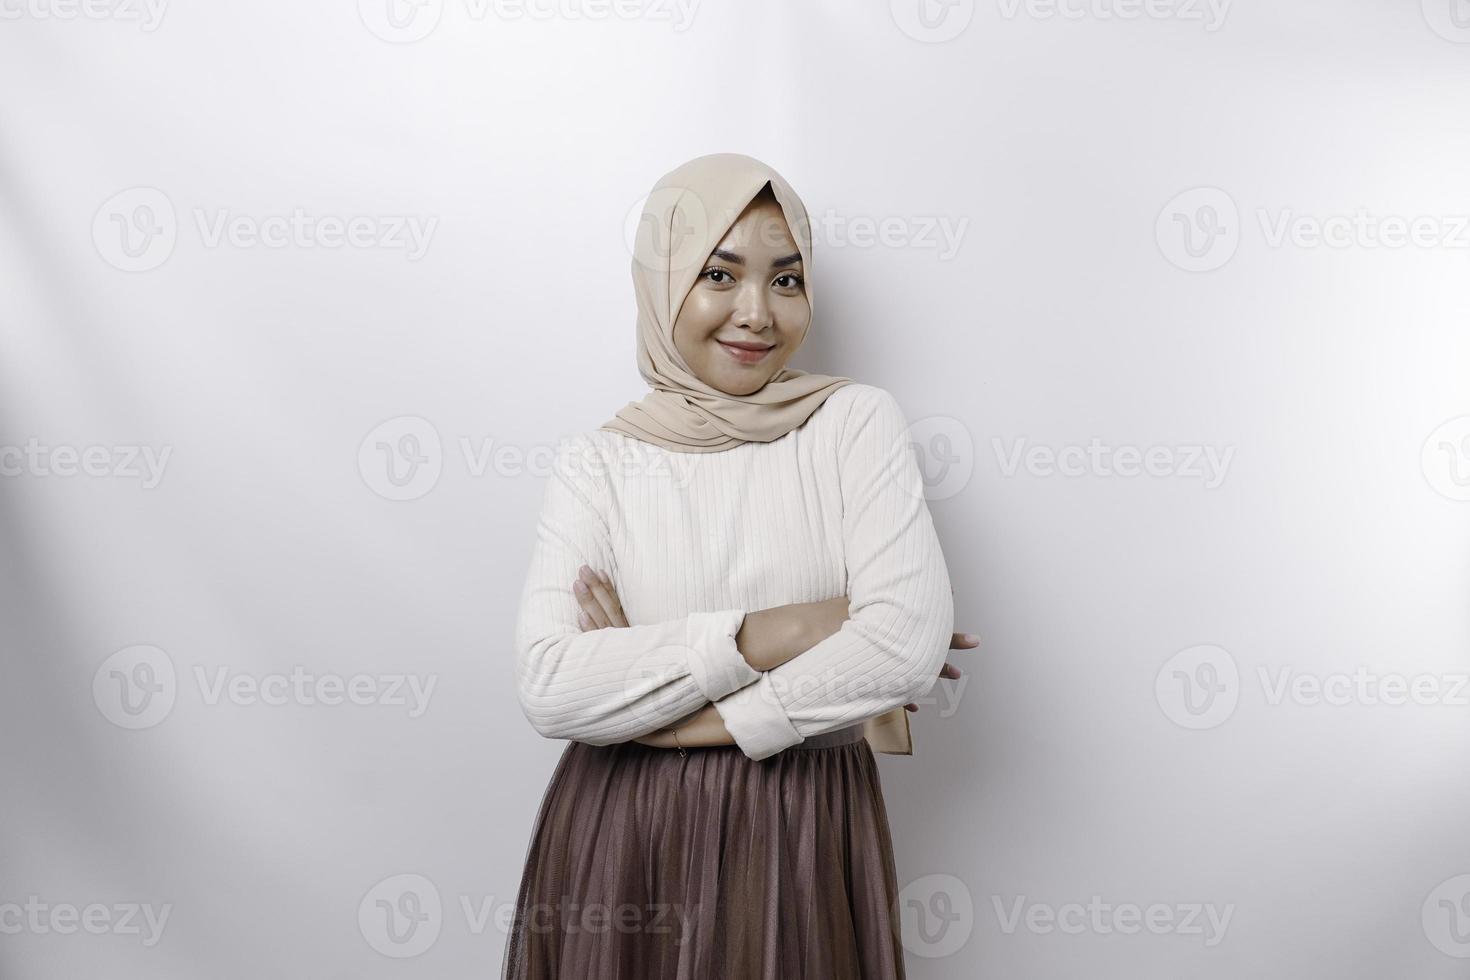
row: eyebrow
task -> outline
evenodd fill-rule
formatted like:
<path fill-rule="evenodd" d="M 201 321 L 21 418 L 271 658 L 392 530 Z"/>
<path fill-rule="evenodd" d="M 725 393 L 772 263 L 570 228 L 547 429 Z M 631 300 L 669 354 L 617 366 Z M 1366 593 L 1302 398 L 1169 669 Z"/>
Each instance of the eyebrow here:
<path fill-rule="evenodd" d="M 744 265 L 744 259 L 736 253 L 716 248 L 711 253 L 711 257 L 723 259 L 734 264 Z M 799 252 L 772 260 L 771 268 L 779 268 L 801 262 L 801 256 Z"/>

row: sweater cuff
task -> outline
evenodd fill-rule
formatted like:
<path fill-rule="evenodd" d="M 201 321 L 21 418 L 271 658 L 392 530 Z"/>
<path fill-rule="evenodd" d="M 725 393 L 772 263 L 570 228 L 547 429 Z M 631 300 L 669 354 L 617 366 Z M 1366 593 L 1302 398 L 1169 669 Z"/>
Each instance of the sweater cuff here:
<path fill-rule="evenodd" d="M 777 696 L 769 672 L 761 672 L 757 681 L 714 703 L 732 737 L 747 756 L 754 760 L 761 760 L 786 748 L 804 741 L 804 737 L 797 732 Z"/>
<path fill-rule="evenodd" d="M 705 698 L 710 701 L 718 700 L 753 682 L 761 676 L 744 658 L 739 651 L 735 639 L 743 624 L 745 610 L 732 609 L 723 611 L 691 613 L 687 618 L 686 639 L 690 674 Z"/>

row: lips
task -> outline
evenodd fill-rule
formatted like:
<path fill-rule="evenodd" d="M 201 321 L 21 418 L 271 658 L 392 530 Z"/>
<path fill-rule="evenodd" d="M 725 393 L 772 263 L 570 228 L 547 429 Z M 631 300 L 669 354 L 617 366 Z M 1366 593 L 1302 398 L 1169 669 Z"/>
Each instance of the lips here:
<path fill-rule="evenodd" d="M 725 351 L 741 364 L 756 364 L 764 357 L 775 345 L 763 345 L 746 342 L 733 342 L 717 341 Z"/>

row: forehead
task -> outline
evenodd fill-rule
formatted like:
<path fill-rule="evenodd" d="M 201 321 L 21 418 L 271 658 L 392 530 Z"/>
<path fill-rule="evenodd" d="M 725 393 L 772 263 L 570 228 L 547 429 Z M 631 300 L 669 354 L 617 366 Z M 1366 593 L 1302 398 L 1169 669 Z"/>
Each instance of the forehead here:
<path fill-rule="evenodd" d="M 770 200 L 760 200 L 749 205 L 720 241 L 718 247 L 727 249 L 740 248 L 749 251 L 767 249 L 785 254 L 797 251 L 796 243 L 782 210 L 777 202 Z"/>

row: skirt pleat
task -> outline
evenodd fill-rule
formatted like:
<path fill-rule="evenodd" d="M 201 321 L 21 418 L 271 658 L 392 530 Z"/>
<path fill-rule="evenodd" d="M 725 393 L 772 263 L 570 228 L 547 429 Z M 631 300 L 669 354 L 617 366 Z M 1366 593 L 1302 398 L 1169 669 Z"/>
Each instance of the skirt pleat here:
<path fill-rule="evenodd" d="M 503 963 L 502 980 L 904 980 L 895 863 L 876 761 L 859 725 L 809 739 L 757 762 L 732 745 L 674 751 L 632 742 L 603 746 L 569 742 L 552 775 L 534 823 Z"/>

